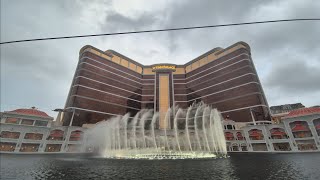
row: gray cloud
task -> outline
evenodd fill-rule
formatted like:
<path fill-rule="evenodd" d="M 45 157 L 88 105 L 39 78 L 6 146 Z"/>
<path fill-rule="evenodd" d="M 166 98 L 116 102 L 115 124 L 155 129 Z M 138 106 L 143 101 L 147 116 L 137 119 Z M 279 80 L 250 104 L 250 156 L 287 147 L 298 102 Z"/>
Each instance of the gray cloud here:
<path fill-rule="evenodd" d="M 216 46 L 226 47 L 235 42 L 241 40 L 249 43 L 252 49 L 252 55 L 262 80 L 270 104 L 285 103 L 289 103 L 287 97 L 291 97 L 286 92 L 290 92 L 292 96 L 300 96 L 302 92 L 309 92 L 309 98 L 306 93 L 303 98 L 298 99 L 308 104 L 320 104 L 318 98 L 311 100 L 308 99 L 319 93 L 319 75 L 320 69 L 314 67 L 310 64 L 320 64 L 320 59 L 318 55 L 320 50 L 320 38 L 318 35 L 320 27 L 320 23 L 316 22 L 291 22 L 289 23 L 283 23 L 221 28 L 202 30 L 197 30 L 180 33 L 174 33 L 170 36 L 171 42 L 178 49 L 174 49 L 172 53 L 179 52 L 179 47 L 193 50 L 189 54 L 198 54 Z M 254 2 L 250 1 L 236 3 L 232 2 L 223 2 L 217 3 L 212 1 L 202 4 L 190 1 L 181 5 L 176 5 L 172 10 L 167 26 L 174 27 L 193 25 L 201 25 L 266 20 L 293 18 L 303 18 L 320 17 L 319 9 L 320 3 L 304 3 L 302 4 L 298 1 L 290 1 L 282 2 L 274 1 Z"/>
<path fill-rule="evenodd" d="M 190 31 L 183 33 L 175 33 L 172 42 L 176 39 L 181 39 L 180 36 L 189 37 L 184 39 L 185 43 L 192 41 L 195 42 L 197 38 L 200 43 L 196 46 L 192 43 L 193 48 L 202 47 L 212 47 L 213 43 L 221 41 L 225 43 L 220 45 L 227 45 L 235 41 L 241 39 L 247 41 L 253 47 L 253 51 L 265 55 L 274 50 L 279 51 L 282 50 L 277 48 L 294 48 L 309 52 L 315 52 L 315 48 L 319 47 L 318 43 L 320 39 L 317 35 L 320 27 L 319 23 L 311 22 L 299 22 L 297 23 L 292 22 L 285 23 L 258 25 L 251 25 L 239 27 L 228 27 L 204 30 Z M 320 16 L 320 14 L 316 7 L 320 7 L 320 3 L 305 3 L 302 9 L 297 3 L 283 3 L 287 6 L 278 12 L 281 17 L 269 17 L 276 9 L 277 5 L 281 5 L 276 1 L 241 1 L 237 3 L 226 1 L 221 2 L 211 1 L 205 1 L 205 3 L 200 3 L 193 1 L 184 1 L 185 3 L 177 5 L 173 8 L 167 24 L 168 27 L 176 27 L 227 23 L 253 21 L 264 20 L 288 18 L 315 17 Z M 260 11 L 265 11 L 265 17 L 254 17 Z M 272 9 L 262 10 L 266 6 L 270 6 Z"/>
<path fill-rule="evenodd" d="M 103 30 L 107 29 L 109 33 L 110 32 L 121 32 L 121 30 L 133 31 L 137 30 L 141 30 L 141 28 L 151 28 L 153 24 L 157 21 L 155 15 L 147 13 L 143 14 L 136 18 L 128 17 L 125 16 L 119 13 L 112 11 L 106 16 L 104 23 L 101 24 L 101 29 Z"/>
<path fill-rule="evenodd" d="M 153 33 L 147 34 L 81 39 L 26 43 L 1 46 L 1 105 L 14 104 L 25 106 L 37 105 L 44 108 L 63 107 L 76 65 L 79 51 L 82 46 L 89 44 L 102 50 L 113 49 L 143 64 L 150 64 L 164 62 L 183 64 L 209 50 L 218 46 L 227 47 L 238 41 L 245 41 L 251 46 L 253 59 L 255 63 L 270 105 L 300 101 L 308 106 L 320 104 L 319 97 L 319 86 L 317 82 L 320 62 L 319 54 L 320 50 L 319 22 L 284 23 L 218 28 L 173 32 Z M 80 34 L 101 33 L 192 26 L 290 18 L 304 18 L 319 17 L 320 2 L 302 1 L 213 1 L 209 0 L 197 1 L 170 1 L 160 4 L 151 1 L 135 2 L 140 4 L 132 6 L 133 1 L 127 1 L 125 5 L 117 6 L 118 1 L 74 1 L 18 1 L 2 0 L 1 5 L 1 41 L 42 37 L 62 36 Z M 23 94 L 21 94 L 21 86 L 23 86 Z"/>
<path fill-rule="evenodd" d="M 299 93 L 316 92 L 320 91 L 320 66 L 311 66 L 301 61 L 297 61 L 278 66 L 273 69 L 267 78 L 266 85 L 272 88 L 280 88 L 280 90 L 289 93 Z"/>

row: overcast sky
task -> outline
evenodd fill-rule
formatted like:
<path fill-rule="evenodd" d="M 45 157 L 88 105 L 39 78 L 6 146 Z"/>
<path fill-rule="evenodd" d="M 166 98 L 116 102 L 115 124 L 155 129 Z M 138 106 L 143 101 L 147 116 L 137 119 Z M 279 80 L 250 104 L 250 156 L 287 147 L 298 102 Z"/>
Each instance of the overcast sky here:
<path fill-rule="evenodd" d="M 215 47 L 227 47 L 239 41 L 245 41 L 251 46 L 252 56 L 256 66 L 261 82 L 270 105 L 276 105 L 300 102 L 307 106 L 320 105 L 320 22 L 313 22 L 293 22 L 217 28 L 171 32 L 73 39 L 31 42 L 1 45 L 1 111 L 35 106 L 51 115 L 56 115 L 50 111 L 55 108 L 63 109 L 77 63 L 80 48 L 88 44 L 103 50 L 112 49 L 145 65 L 166 62 L 178 64 L 183 64 Z M 244 22 L 296 18 L 320 18 L 320 1 L 294 0 L 254 1 L 248 0 L 244 1 L 182 0 L 155 0 L 71 1 L 53 0 L 49 1 L 37 0 L 1 0 L 1 42 L 14 40 L 61 36 L 143 30 Z"/>

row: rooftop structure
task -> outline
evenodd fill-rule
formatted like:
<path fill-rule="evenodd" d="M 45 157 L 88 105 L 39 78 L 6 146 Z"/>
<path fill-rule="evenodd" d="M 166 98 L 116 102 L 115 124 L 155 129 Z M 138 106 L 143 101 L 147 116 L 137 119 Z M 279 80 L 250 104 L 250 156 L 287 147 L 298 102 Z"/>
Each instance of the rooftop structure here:
<path fill-rule="evenodd" d="M 305 108 L 306 107 L 302 104 L 300 103 L 296 103 L 294 104 L 287 104 L 275 106 L 271 106 L 270 108 L 271 114 L 271 118 L 273 123 L 277 124 L 281 123 L 282 119 L 283 118 L 288 115 L 291 111 L 293 111 Z"/>
<path fill-rule="evenodd" d="M 303 108 L 294 110 L 289 112 L 288 115 L 287 115 L 284 117 L 282 118 L 290 118 L 303 116 L 316 114 L 320 114 L 320 107 L 311 107 L 309 108 Z"/>
<path fill-rule="evenodd" d="M 32 107 L 30 108 L 21 109 L 17 109 L 10 111 L 5 111 L 2 113 L 1 114 L 2 119 L 1 122 L 4 123 L 17 124 L 21 125 L 40 126 L 50 127 L 52 123 L 53 119 L 53 117 L 51 117 L 46 113 L 35 108 L 36 107 Z"/>
<path fill-rule="evenodd" d="M 32 116 L 47 117 L 51 117 L 48 114 L 35 108 L 36 107 L 32 107 L 29 109 L 17 109 L 10 111 L 5 112 L 8 113 L 15 114 L 28 115 Z"/>
<path fill-rule="evenodd" d="M 275 106 L 271 106 L 270 108 L 271 114 L 275 114 L 286 113 L 296 109 L 305 108 L 305 106 L 301 103 L 297 103 L 293 104 L 287 104 Z"/>

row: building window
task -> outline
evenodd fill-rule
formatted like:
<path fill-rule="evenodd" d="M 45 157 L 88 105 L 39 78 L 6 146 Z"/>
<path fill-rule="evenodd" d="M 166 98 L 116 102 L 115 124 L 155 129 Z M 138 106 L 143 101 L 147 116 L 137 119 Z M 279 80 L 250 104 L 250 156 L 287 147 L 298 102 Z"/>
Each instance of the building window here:
<path fill-rule="evenodd" d="M 289 143 L 274 143 L 273 146 L 275 151 L 291 151 L 291 148 Z"/>
<path fill-rule="evenodd" d="M 19 119 L 17 118 L 8 117 L 8 119 L 7 117 L 5 123 L 18 124 L 19 123 Z"/>
<path fill-rule="evenodd" d="M 43 134 L 37 133 L 26 133 L 24 139 L 40 140 L 42 140 Z"/>
<path fill-rule="evenodd" d="M 14 132 L 6 131 L 2 131 L 0 135 L 1 138 L 6 138 L 15 139 L 19 139 L 20 133 L 21 132 Z"/>
<path fill-rule="evenodd" d="M 263 140 L 264 138 L 262 131 L 257 129 L 253 129 L 248 132 L 249 134 L 249 138 L 252 140 Z"/>
<path fill-rule="evenodd" d="M 240 140 L 244 140 L 244 138 L 242 134 L 240 133 L 242 132 L 237 132 L 236 135 L 237 135 L 237 139 Z"/>
<path fill-rule="evenodd" d="M 244 151 L 248 151 L 246 144 L 242 144 L 241 146 L 241 150 Z"/>
<path fill-rule="evenodd" d="M 16 143 L 1 142 L 0 143 L 0 151 L 8 151 L 13 152 L 15 150 L 16 144 Z"/>
<path fill-rule="evenodd" d="M 61 144 L 47 144 L 46 147 L 45 152 L 59 152 L 61 148 Z"/>
<path fill-rule="evenodd" d="M 56 140 L 60 141 L 64 140 L 64 131 L 56 129 L 56 130 L 51 131 L 49 136 L 48 136 L 47 140 Z"/>
<path fill-rule="evenodd" d="M 312 134 L 307 123 L 308 122 L 302 121 L 297 121 L 290 123 L 292 133 L 295 138 L 301 138 L 312 137 Z"/>
<path fill-rule="evenodd" d="M 234 136 L 233 133 L 229 132 L 225 132 L 225 136 L 226 140 L 234 140 Z"/>
<path fill-rule="evenodd" d="M 252 143 L 252 147 L 253 151 L 268 151 L 267 147 L 265 143 L 254 143 L 253 145 Z"/>
<path fill-rule="evenodd" d="M 74 131 L 72 131 L 69 139 L 71 141 L 77 141 L 81 140 L 81 139 L 83 132 L 78 130 Z"/>
<path fill-rule="evenodd" d="M 313 120 L 314 125 L 317 132 L 318 136 L 320 136 L 320 118 Z"/>
<path fill-rule="evenodd" d="M 234 129 L 233 128 L 233 126 L 231 125 L 227 125 L 227 129 L 230 130 Z"/>
<path fill-rule="evenodd" d="M 314 140 L 302 140 L 300 141 L 295 141 L 297 142 L 298 150 L 300 151 L 304 151 L 317 150 L 317 147 Z"/>
<path fill-rule="evenodd" d="M 232 151 L 239 151 L 239 148 L 237 144 L 233 144 L 232 147 Z"/>
<path fill-rule="evenodd" d="M 20 152 L 38 152 L 39 146 L 40 144 L 25 143 L 22 143 L 20 150 Z"/>
<path fill-rule="evenodd" d="M 274 128 L 270 130 L 272 140 L 273 139 L 287 139 L 287 136 L 284 130 L 285 129 L 279 128 Z"/>
<path fill-rule="evenodd" d="M 48 122 L 46 121 L 42 121 L 38 120 L 35 122 L 35 126 L 47 126 L 48 124 Z"/>
<path fill-rule="evenodd" d="M 34 120 L 26 119 L 22 119 L 21 124 L 26 125 L 33 125 Z"/>

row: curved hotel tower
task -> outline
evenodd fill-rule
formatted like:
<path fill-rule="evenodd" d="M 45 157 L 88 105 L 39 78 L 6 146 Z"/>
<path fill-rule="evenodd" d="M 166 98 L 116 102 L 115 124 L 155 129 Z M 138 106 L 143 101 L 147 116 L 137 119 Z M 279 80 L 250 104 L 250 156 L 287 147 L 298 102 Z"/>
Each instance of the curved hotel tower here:
<path fill-rule="evenodd" d="M 127 113 L 133 116 L 142 109 L 154 109 L 159 112 L 160 117 L 159 128 L 172 128 L 169 123 L 164 122 L 165 112 L 171 107 L 187 108 L 194 103 L 203 102 L 208 105 L 221 111 L 222 115 L 231 119 L 237 122 L 249 122 L 253 120 L 270 120 L 269 109 L 265 96 L 251 57 L 250 48 L 245 42 L 238 42 L 231 46 L 224 49 L 219 47 L 215 48 L 183 65 L 167 64 L 143 65 L 123 55 L 112 50 L 102 51 L 91 46 L 85 46 L 80 50 L 79 61 L 66 103 L 65 109 L 69 109 L 69 112 L 63 114 L 63 125 L 81 126 L 84 124 L 93 124 L 116 115 L 123 115 Z"/>
<path fill-rule="evenodd" d="M 278 121 L 274 123 L 270 122 L 269 108 L 251 57 L 250 48 L 245 42 L 239 42 L 227 48 L 215 48 L 193 60 L 183 65 L 168 64 L 142 65 L 112 50 L 102 51 L 90 46 L 85 46 L 81 49 L 78 64 L 64 109 L 55 109 L 61 112 L 56 119 L 62 120 L 64 126 L 60 126 L 61 121 L 55 121 L 44 112 L 40 111 L 33 107 L 29 109 L 19 109 L 1 112 L 0 131 L 0 153 L 19 153 L 24 154 L 41 153 L 45 154 L 60 153 L 90 153 L 103 152 L 104 157 L 118 156 L 127 157 L 160 157 L 168 155 L 172 158 L 192 158 L 220 156 L 228 152 L 320 152 L 320 107 L 314 107 L 305 108 L 300 104 L 294 110 L 283 104 L 283 111 L 276 112 L 271 116 Z M 213 108 L 217 108 L 225 119 L 221 118 L 219 113 Z M 153 108 L 158 112 L 153 114 Z"/>

